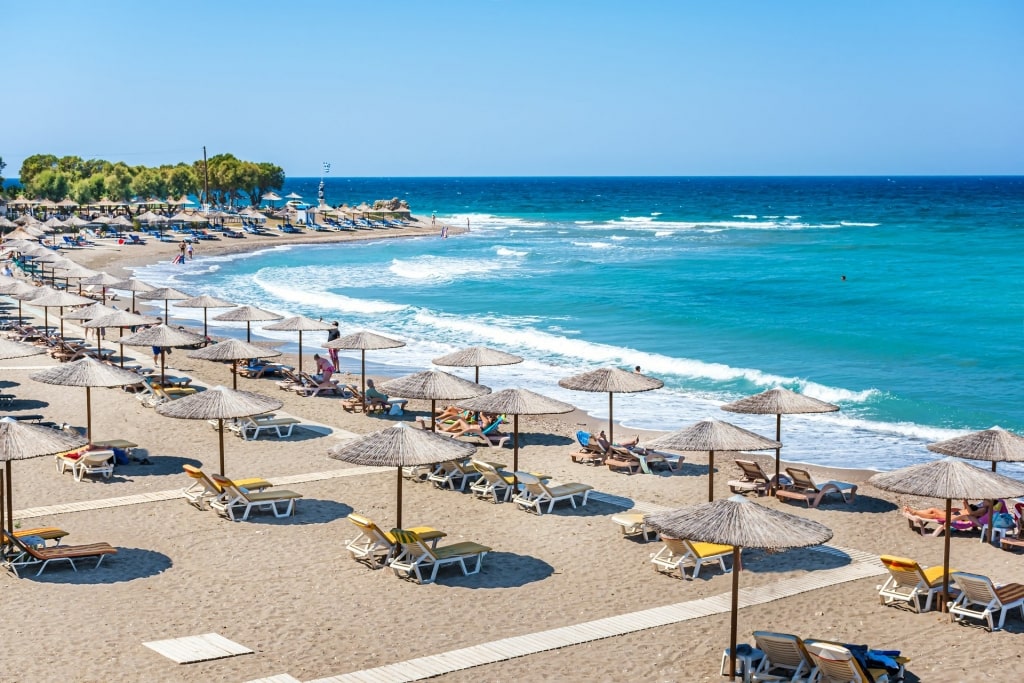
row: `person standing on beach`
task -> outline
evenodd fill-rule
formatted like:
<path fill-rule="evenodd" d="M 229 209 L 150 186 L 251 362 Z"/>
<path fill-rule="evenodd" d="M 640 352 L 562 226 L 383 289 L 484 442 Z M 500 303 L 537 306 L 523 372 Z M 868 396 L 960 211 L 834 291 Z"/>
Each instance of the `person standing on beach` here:
<path fill-rule="evenodd" d="M 192 243 L 188 243 L 186 249 L 188 259 L 191 260 L 194 258 L 194 246 Z"/>
<path fill-rule="evenodd" d="M 327 335 L 327 341 L 328 343 L 337 339 L 340 338 L 339 324 L 337 321 L 333 321 Z M 329 350 L 329 355 L 335 369 L 339 368 L 338 349 L 330 348 Z"/>

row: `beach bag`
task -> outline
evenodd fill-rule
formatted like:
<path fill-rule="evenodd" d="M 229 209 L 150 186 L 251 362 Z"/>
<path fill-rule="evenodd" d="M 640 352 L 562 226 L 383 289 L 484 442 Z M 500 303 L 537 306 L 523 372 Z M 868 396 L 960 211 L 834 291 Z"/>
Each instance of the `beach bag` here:
<path fill-rule="evenodd" d="M 1009 512 L 999 512 L 994 515 L 993 520 L 993 525 L 995 528 L 1006 529 L 1013 528 L 1015 525 L 1014 517 Z"/>
<path fill-rule="evenodd" d="M 392 404 L 388 414 L 394 416 L 398 416 L 403 415 L 402 405 L 398 403 Z"/>

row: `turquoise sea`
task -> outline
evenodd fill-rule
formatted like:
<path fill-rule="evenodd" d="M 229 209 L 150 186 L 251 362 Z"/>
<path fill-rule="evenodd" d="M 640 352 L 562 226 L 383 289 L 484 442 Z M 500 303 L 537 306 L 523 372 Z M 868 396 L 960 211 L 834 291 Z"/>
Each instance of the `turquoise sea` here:
<path fill-rule="evenodd" d="M 666 381 L 664 390 L 615 397 L 615 418 L 635 428 L 673 430 L 712 416 L 773 436 L 774 417 L 725 414 L 717 405 L 774 386 L 786 386 L 842 406 L 837 414 L 783 417 L 784 458 L 830 465 L 889 469 L 932 458 L 925 443 L 993 425 L 1024 433 L 1024 285 L 1024 177 L 720 178 L 653 178 L 534 178 L 326 179 L 326 200 L 334 205 L 395 197 L 407 199 L 414 212 L 472 228 L 466 235 L 314 246 L 282 246 L 247 255 L 204 257 L 200 243 L 195 261 L 181 266 L 158 264 L 136 272 L 144 281 L 208 293 L 276 311 L 341 321 L 343 334 L 365 328 L 407 341 L 403 349 L 368 353 L 380 372 L 398 374 L 429 367 L 430 359 L 465 345 L 486 345 L 525 356 L 523 365 L 481 369 L 481 381 L 494 389 L 523 386 L 572 403 L 597 416 L 607 416 L 607 397 L 559 389 L 558 378 L 607 365 L 634 367 Z M 290 179 L 281 194 L 295 191 L 315 204 L 318 178 Z M 262 333 L 295 342 L 291 333 Z M 180 308 L 176 315 L 202 315 Z"/>

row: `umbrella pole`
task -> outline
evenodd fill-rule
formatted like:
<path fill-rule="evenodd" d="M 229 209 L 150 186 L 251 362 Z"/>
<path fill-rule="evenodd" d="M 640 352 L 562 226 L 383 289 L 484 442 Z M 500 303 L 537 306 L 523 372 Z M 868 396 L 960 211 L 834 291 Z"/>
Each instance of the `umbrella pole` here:
<path fill-rule="evenodd" d="M 992 461 L 991 466 L 991 468 L 992 472 L 996 472 L 996 468 L 997 464 L 996 461 Z"/>
<path fill-rule="evenodd" d="M 361 392 L 363 404 L 363 413 L 366 414 L 366 401 L 365 394 L 366 380 L 365 357 L 365 349 L 361 351 Z M 434 408 L 434 404 L 432 399 L 432 413 Z"/>
<path fill-rule="evenodd" d="M 251 323 L 250 321 L 246 321 L 247 335 L 246 340 L 247 338 L 247 343 L 251 343 Z"/>
<path fill-rule="evenodd" d="M 475 366 L 475 383 L 479 384 L 479 366 Z"/>
<path fill-rule="evenodd" d="M 224 426 L 222 418 L 218 418 L 219 446 L 219 453 L 220 475 L 225 477 L 225 465 L 224 442 Z"/>
<path fill-rule="evenodd" d="M 302 330 L 299 330 L 299 348 L 298 367 L 300 376 L 302 372 L 303 359 L 302 352 Z"/>
<path fill-rule="evenodd" d="M 18 298 L 18 323 L 20 327 L 23 323 L 22 308 L 22 300 Z"/>
<path fill-rule="evenodd" d="M 436 414 L 436 399 L 432 398 L 431 401 L 431 411 L 430 415 L 431 427 L 431 431 L 436 433 L 436 427 L 437 425 L 435 416 Z"/>
<path fill-rule="evenodd" d="M 233 390 L 237 390 L 238 363 L 238 360 L 233 360 L 232 363 Z"/>
<path fill-rule="evenodd" d="M 6 498 L 6 519 L 11 528 L 9 530 L 13 534 L 13 502 L 12 479 L 12 472 L 11 461 L 7 460 L 5 464 L 5 470 L 6 474 L 5 478 Z"/>
<path fill-rule="evenodd" d="M 165 317 L 164 315 L 165 324 L 170 324 L 169 313 L 169 300 L 165 299 Z"/>
<path fill-rule="evenodd" d="M 91 387 L 86 386 L 86 397 L 87 419 L 87 429 L 86 433 L 87 441 L 90 445 L 92 443 L 91 438 Z"/>
<path fill-rule="evenodd" d="M 60 324 L 61 338 L 64 338 L 64 326 L 63 311 L 63 307 L 59 307 L 60 320 Z"/>
<path fill-rule="evenodd" d="M 3 471 L 4 470 L 0 469 L 0 529 L 5 530 L 9 530 L 7 524 L 5 522 L 6 518 L 5 495 L 5 481 Z M 10 540 L 4 535 L 0 544 L 0 548 L 6 548 Z M 14 529 L 10 529 L 12 533 Z"/>
<path fill-rule="evenodd" d="M 124 366 L 124 355 L 123 344 L 119 344 L 120 352 L 119 354 L 120 362 L 120 366 L 123 370 Z"/>
<path fill-rule="evenodd" d="M 519 492 L 518 485 L 517 473 L 519 470 L 518 460 L 519 452 L 519 442 L 518 438 L 519 424 L 519 415 L 517 412 L 513 417 L 513 422 L 514 432 L 513 437 L 514 453 L 513 476 L 513 491 L 517 496 Z"/>
<path fill-rule="evenodd" d="M 49 337 L 48 322 L 48 307 L 44 307 L 44 334 Z"/>
<path fill-rule="evenodd" d="M 203 309 L 204 313 L 204 326 L 203 331 L 204 337 L 208 337 L 208 322 L 207 317 L 208 309 L 204 307 Z"/>
<path fill-rule="evenodd" d="M 730 631 L 730 647 L 729 652 L 730 656 L 729 679 L 735 681 L 736 673 L 737 624 L 738 616 L 738 600 L 740 561 L 740 547 L 734 545 L 732 559 L 732 585 L 731 608 Z"/>
<path fill-rule="evenodd" d="M 951 525 L 951 499 L 946 498 L 944 542 L 943 577 L 943 589 L 939 599 L 939 611 L 948 611 L 949 589 L 949 567 L 950 547 Z"/>
<path fill-rule="evenodd" d="M 136 292 L 132 290 L 132 312 L 134 313 L 136 310 Z"/>
<path fill-rule="evenodd" d="M 164 347 L 160 347 L 160 354 L 161 376 L 161 385 L 165 385 L 165 352 Z"/>
<path fill-rule="evenodd" d="M 715 466 L 714 468 L 714 450 L 709 450 L 709 473 L 708 496 L 708 502 L 712 502 L 714 499 L 714 487 L 713 483 Z"/>
<path fill-rule="evenodd" d="M 402 487 L 403 485 L 402 468 L 400 465 L 397 469 L 397 500 L 396 527 L 400 529 L 402 528 Z"/>
<path fill-rule="evenodd" d="M 609 430 L 608 439 L 610 444 L 614 444 L 613 429 L 614 429 L 613 406 L 613 393 L 609 391 Z"/>

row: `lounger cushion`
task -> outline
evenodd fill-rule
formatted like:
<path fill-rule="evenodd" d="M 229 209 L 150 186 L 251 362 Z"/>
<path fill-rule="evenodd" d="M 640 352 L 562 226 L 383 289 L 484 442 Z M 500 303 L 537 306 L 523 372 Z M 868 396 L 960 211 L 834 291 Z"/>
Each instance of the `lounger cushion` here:
<path fill-rule="evenodd" d="M 437 559 L 446 559 L 459 556 L 468 555 L 474 555 L 491 551 L 491 548 L 474 542 L 461 542 L 435 549 L 433 552 Z"/>
<path fill-rule="evenodd" d="M 691 542 L 692 546 L 699 557 L 702 558 L 718 555 L 732 551 L 733 547 L 729 545 L 701 542 Z"/>

